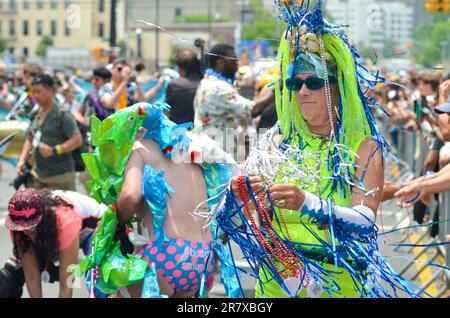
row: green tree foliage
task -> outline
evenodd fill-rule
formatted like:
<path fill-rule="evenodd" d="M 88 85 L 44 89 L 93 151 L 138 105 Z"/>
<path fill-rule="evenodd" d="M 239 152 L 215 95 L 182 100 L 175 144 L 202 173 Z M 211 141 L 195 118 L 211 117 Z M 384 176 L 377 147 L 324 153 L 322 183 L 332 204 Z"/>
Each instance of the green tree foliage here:
<path fill-rule="evenodd" d="M 414 43 L 413 54 L 416 58 L 418 63 L 429 67 L 441 62 L 447 57 L 442 54 L 449 50 L 450 36 L 450 14 L 446 13 L 439 13 L 434 15 L 432 21 L 422 24 L 413 30 L 413 37 Z"/>
<path fill-rule="evenodd" d="M 120 49 L 119 56 L 121 57 L 125 57 L 127 52 L 127 44 L 126 40 L 122 39 L 118 41 L 117 45 Z M 134 55 L 134 52 L 131 48 L 130 50 L 130 54 L 133 55 Z"/>
<path fill-rule="evenodd" d="M 278 19 L 267 9 L 263 7 L 260 0 L 251 0 L 249 8 L 253 11 L 253 22 L 249 25 L 244 26 L 243 31 L 243 35 L 242 40 L 266 40 L 271 41 L 275 46 L 277 45 L 282 33 L 286 27 L 285 23 Z"/>
<path fill-rule="evenodd" d="M 53 45 L 53 41 L 51 37 L 47 36 L 43 36 L 39 43 L 38 44 L 36 50 L 36 55 L 39 56 L 45 57 L 46 55 L 47 47 L 51 46 Z"/>
<path fill-rule="evenodd" d="M 245 25 L 243 29 L 243 40 L 270 40 L 273 46 L 277 46 L 280 38 L 286 27 L 284 22 L 277 18 L 276 13 L 273 13 L 262 5 L 261 0 L 251 0 L 248 9 L 251 10 L 253 17 L 253 22 L 249 25 Z M 328 22 L 332 22 L 332 21 L 326 11 L 324 6 L 322 6 L 323 13 Z M 311 0 L 309 8 L 312 9 L 315 5 L 317 0 Z"/>

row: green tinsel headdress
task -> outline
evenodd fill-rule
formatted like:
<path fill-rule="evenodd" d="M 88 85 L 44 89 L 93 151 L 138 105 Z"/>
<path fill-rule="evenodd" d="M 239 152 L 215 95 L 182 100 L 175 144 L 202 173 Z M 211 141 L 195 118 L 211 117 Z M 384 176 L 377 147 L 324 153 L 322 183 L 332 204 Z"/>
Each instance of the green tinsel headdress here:
<path fill-rule="evenodd" d="M 319 0 L 314 10 L 308 12 L 308 6 L 302 1 L 293 2 L 277 0 L 276 3 L 280 9 L 282 19 L 289 24 L 281 40 L 277 57 L 280 62 L 281 74 L 280 81 L 284 82 L 289 77 L 302 73 L 315 73 L 319 78 L 336 77 L 339 89 L 339 102 L 336 119 L 335 142 L 346 146 L 356 152 L 361 142 L 370 136 L 374 137 L 383 149 L 388 147 L 387 143 L 378 130 L 369 108 L 370 101 L 363 95 L 360 85 L 361 80 L 371 87 L 383 81 L 382 78 L 373 76 L 369 79 L 362 76 L 363 72 L 357 70 L 362 66 L 357 63 L 357 53 L 348 43 L 345 35 L 341 28 L 327 23 L 323 18 L 321 10 L 322 1 Z M 293 93 L 283 84 L 283 92 L 276 84 L 276 99 L 277 111 L 281 130 L 285 140 L 289 139 L 293 133 L 297 133 L 301 136 L 307 137 L 312 135 L 302 115 L 297 99 Z"/>

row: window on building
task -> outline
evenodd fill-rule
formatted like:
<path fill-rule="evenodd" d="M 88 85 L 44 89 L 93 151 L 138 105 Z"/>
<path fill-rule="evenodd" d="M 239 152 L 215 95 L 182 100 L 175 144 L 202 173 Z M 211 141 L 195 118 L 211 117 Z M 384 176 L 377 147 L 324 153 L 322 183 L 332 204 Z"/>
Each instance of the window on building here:
<path fill-rule="evenodd" d="M 0 1 L 0 12 L 2 10 L 3 6 L 2 5 L 2 1 Z"/>
<path fill-rule="evenodd" d="M 67 23 L 68 22 L 64 23 L 65 30 L 64 34 L 65 32 L 65 36 L 70 36 L 71 34 L 71 30 Z"/>
<path fill-rule="evenodd" d="M 16 0 L 9 0 L 9 10 L 13 11 L 16 10 Z"/>
<path fill-rule="evenodd" d="M 29 51 L 28 47 L 24 47 L 23 50 L 23 57 L 28 57 L 29 53 Z"/>
<path fill-rule="evenodd" d="M 57 21 L 53 20 L 51 22 L 51 34 L 52 36 L 56 36 L 57 34 Z"/>
<path fill-rule="evenodd" d="M 12 47 L 8 49 L 10 55 L 14 56 L 15 52 L 15 48 Z"/>
<path fill-rule="evenodd" d="M 104 25 L 103 23 L 99 23 L 98 34 L 98 35 L 100 38 L 104 37 Z"/>
<path fill-rule="evenodd" d="M 182 8 L 175 8 L 175 17 L 180 17 L 182 14 Z"/>
<path fill-rule="evenodd" d="M 24 20 L 23 23 L 23 34 L 24 36 L 28 36 L 29 34 L 29 22 L 28 20 Z"/>
<path fill-rule="evenodd" d="M 104 12 L 105 8 L 104 4 L 104 0 L 99 0 L 99 5 L 98 9 L 99 7 L 99 12 Z"/>
<path fill-rule="evenodd" d="M 10 36 L 14 36 L 16 35 L 15 26 L 15 21 L 9 21 L 9 34 Z"/>
<path fill-rule="evenodd" d="M 72 4 L 72 0 L 64 0 L 66 10 L 67 8 L 67 7 L 71 5 Z"/>
<path fill-rule="evenodd" d="M 39 36 L 43 35 L 43 22 L 42 20 L 38 20 L 37 22 L 36 20 L 36 34 Z"/>
<path fill-rule="evenodd" d="M 44 5 L 44 1 L 42 0 L 36 0 L 37 9 L 43 9 Z"/>
<path fill-rule="evenodd" d="M 58 0 L 51 0 L 50 3 L 51 10 L 52 9 L 57 9 Z"/>
<path fill-rule="evenodd" d="M 28 10 L 30 7 L 30 0 L 23 0 L 23 8 L 24 10 Z"/>

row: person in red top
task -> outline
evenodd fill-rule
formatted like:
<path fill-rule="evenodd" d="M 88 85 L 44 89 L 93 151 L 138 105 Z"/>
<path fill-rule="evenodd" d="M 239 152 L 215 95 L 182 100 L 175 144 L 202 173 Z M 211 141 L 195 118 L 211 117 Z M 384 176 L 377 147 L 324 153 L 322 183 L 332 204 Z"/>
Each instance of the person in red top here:
<path fill-rule="evenodd" d="M 78 263 L 79 248 L 81 247 L 85 253 L 90 253 L 89 249 L 96 223 L 88 221 L 97 221 L 106 210 L 106 206 L 99 204 L 87 196 L 73 192 L 53 191 L 40 191 L 27 187 L 16 192 L 9 201 L 9 213 L 5 223 L 6 227 L 10 230 L 14 246 L 14 255 L 21 261 L 28 292 L 31 298 L 42 298 L 42 281 L 49 282 L 59 280 L 60 284 L 59 297 L 64 298 L 72 298 L 72 276 L 68 269 L 70 265 Z M 59 261 L 59 268 L 54 265 Z M 87 208 L 92 213 L 87 213 Z"/>

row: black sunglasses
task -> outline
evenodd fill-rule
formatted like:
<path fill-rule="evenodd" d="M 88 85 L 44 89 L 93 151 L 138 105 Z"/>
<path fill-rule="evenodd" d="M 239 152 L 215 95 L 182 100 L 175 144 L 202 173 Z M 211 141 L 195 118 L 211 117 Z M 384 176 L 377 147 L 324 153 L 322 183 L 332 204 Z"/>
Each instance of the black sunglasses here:
<path fill-rule="evenodd" d="M 314 91 L 319 90 L 323 88 L 325 84 L 325 80 L 318 77 L 310 77 L 304 80 L 300 78 L 296 77 L 291 77 L 286 79 L 285 83 L 287 88 L 292 91 L 300 91 L 304 83 L 308 89 Z M 333 77 L 329 77 L 329 82 L 332 83 L 336 83 L 336 79 Z"/>

